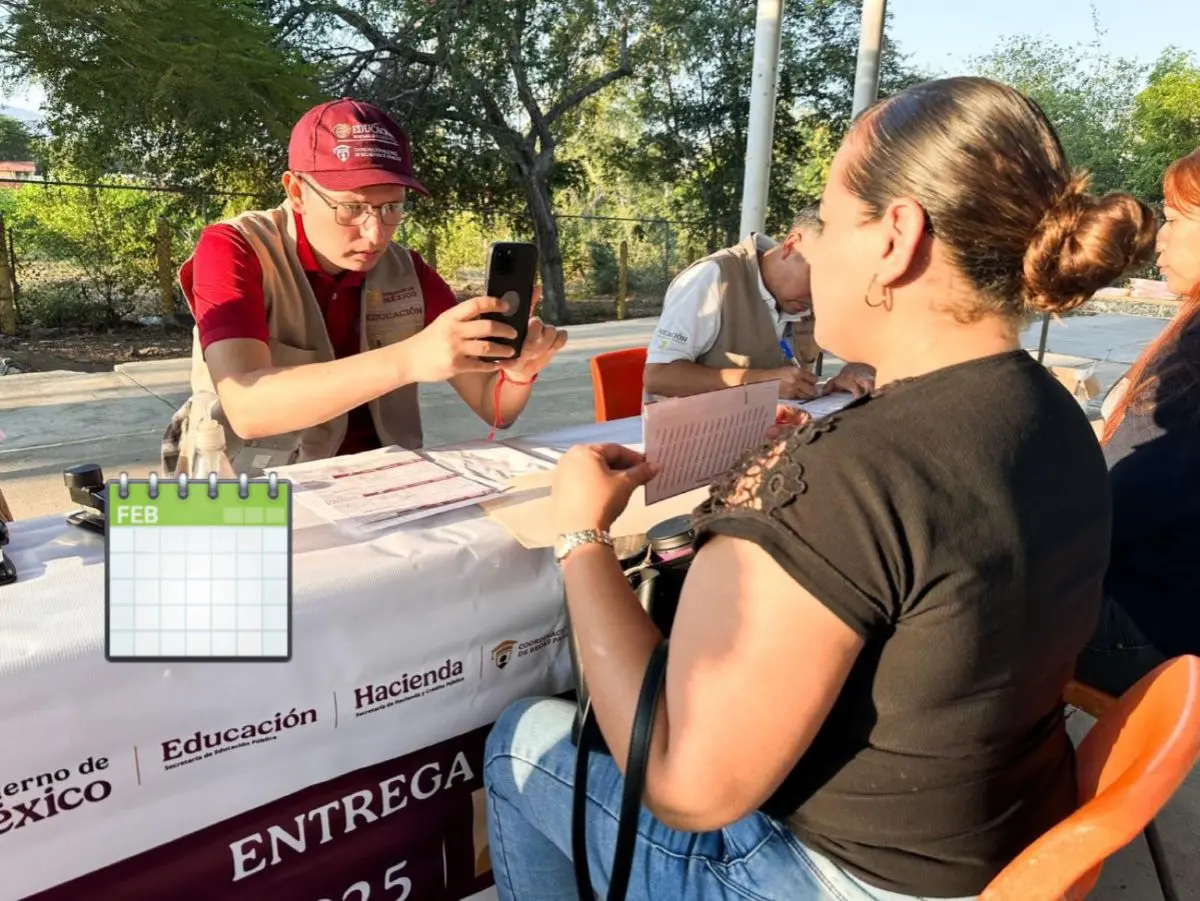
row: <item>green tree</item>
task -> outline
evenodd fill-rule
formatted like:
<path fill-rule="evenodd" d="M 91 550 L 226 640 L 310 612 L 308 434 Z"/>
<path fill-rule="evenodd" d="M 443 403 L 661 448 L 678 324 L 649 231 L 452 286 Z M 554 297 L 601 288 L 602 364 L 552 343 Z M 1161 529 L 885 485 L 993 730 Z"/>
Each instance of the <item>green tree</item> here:
<path fill-rule="evenodd" d="M 212 0 L 183 4 L 167 0 L 0 0 L 0 74 L 38 84 L 45 90 L 50 152 L 54 161 L 92 179 L 113 172 L 132 173 L 205 188 L 264 188 L 266 179 L 277 179 L 289 131 L 299 113 L 318 98 L 313 69 L 289 48 L 277 45 L 271 25 L 253 0 Z"/>
<path fill-rule="evenodd" d="M 833 130 L 828 126 L 819 124 L 812 127 L 807 139 L 803 161 L 794 173 L 794 193 L 796 197 L 810 203 L 818 203 L 828 177 L 833 158 L 838 148 L 833 136 Z"/>
<path fill-rule="evenodd" d="M 22 288 L 22 302 L 30 319 L 49 326 L 114 324 L 134 311 L 140 299 L 153 300 L 156 287 L 155 238 L 157 218 L 165 213 L 168 199 L 162 194 L 134 190 L 31 186 L 14 191 L 16 201 L 9 220 L 14 232 L 18 260 L 43 260 L 32 272 L 41 277 Z M 68 170 L 62 174 L 77 181 L 81 174 Z M 181 258 L 183 247 L 176 247 L 176 258 Z"/>
<path fill-rule="evenodd" d="M 8 116 L 0 115 L 0 161 L 31 161 L 33 157 L 32 136 L 24 124 L 18 119 Z"/>
<path fill-rule="evenodd" d="M 1200 148 L 1200 68 L 1191 54 L 1170 48 L 1160 58 L 1150 75 L 1148 85 L 1137 95 L 1132 115 L 1131 163 L 1129 167 L 1129 188 L 1149 202 L 1160 202 L 1162 198 L 1162 178 L 1167 167 L 1176 159 Z"/>
<path fill-rule="evenodd" d="M 754 0 L 653 0 L 649 3 L 654 51 L 639 77 L 636 99 L 646 130 L 633 141 L 617 142 L 610 150 L 637 180 L 674 185 L 676 206 L 684 217 L 708 221 L 710 250 L 738 239 L 757 7 Z M 819 132 L 836 146 L 849 123 L 861 17 L 861 0 L 815 0 L 784 6 L 767 223 L 768 231 L 788 227 L 798 206 L 812 199 L 811 183 L 801 192 L 796 173 L 808 165 Z M 919 79 L 891 41 L 885 39 L 880 91 L 883 97 Z"/>
<path fill-rule="evenodd" d="M 1025 35 L 1010 36 L 1002 40 L 995 49 L 971 62 L 976 72 L 1017 88 L 1039 103 L 1058 133 L 1071 166 L 1091 171 L 1093 190 L 1108 191 L 1127 188 L 1131 124 L 1135 96 L 1146 75 L 1147 67 L 1128 59 L 1105 55 L 1100 44 L 1100 29 L 1092 42 L 1066 45 Z"/>
<path fill-rule="evenodd" d="M 634 74 L 636 26 L 627 4 L 612 0 L 378 0 L 371 2 L 295 0 L 277 4 L 274 21 L 282 38 L 325 71 L 329 91 L 370 98 L 395 112 L 410 126 L 425 150 L 421 165 L 444 203 L 466 195 L 471 205 L 498 206 L 511 214 L 527 213 L 539 251 L 544 288 L 543 311 L 550 322 L 566 321 L 565 286 L 553 202 L 555 190 L 578 176 L 578 171 L 558 164 L 557 148 L 578 129 L 578 107 L 611 85 Z"/>

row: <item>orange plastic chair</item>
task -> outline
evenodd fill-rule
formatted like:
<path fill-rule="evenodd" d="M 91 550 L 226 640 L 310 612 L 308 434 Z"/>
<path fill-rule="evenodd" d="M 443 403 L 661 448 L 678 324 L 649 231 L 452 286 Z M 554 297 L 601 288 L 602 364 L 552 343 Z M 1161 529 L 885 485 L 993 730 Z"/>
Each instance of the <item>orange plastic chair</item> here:
<path fill-rule="evenodd" d="M 1064 702 L 1081 710 L 1098 720 L 1118 701 L 1116 697 L 1077 680 L 1070 680 L 1064 692 Z M 1178 896 L 1155 821 L 1151 820 L 1143 832 L 1164 901 L 1178 901 Z"/>
<path fill-rule="evenodd" d="M 590 363 L 594 400 L 595 422 L 603 422 L 640 415 L 642 410 L 643 386 L 643 374 L 647 353 L 646 347 L 636 347 L 598 354 L 591 359 Z"/>
<path fill-rule="evenodd" d="M 1064 701 L 1068 704 L 1084 711 L 1094 718 L 1099 720 L 1117 702 L 1118 698 L 1084 683 L 1071 679 L 1064 692 Z"/>
<path fill-rule="evenodd" d="M 1150 827 L 1155 816 L 1184 781 L 1200 757 L 1200 657 L 1185 655 L 1165 662 L 1108 705 L 1077 749 L 1079 809 L 1032 844 L 1002 871 L 980 896 L 980 901 L 1081 901 L 1095 887 L 1104 861 Z M 1068 692 L 1078 698 L 1095 690 L 1074 684 Z M 1174 888 L 1163 883 L 1164 895 L 1171 899 Z"/>

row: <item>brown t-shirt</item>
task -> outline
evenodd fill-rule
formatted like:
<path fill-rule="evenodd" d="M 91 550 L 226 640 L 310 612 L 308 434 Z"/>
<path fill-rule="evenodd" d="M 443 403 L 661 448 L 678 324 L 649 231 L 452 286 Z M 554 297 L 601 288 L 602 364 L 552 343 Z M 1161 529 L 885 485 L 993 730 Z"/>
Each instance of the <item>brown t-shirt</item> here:
<path fill-rule="evenodd" d="M 1074 754 L 1065 729 L 1062 694 L 1078 653 L 1095 626 L 1110 546 L 1111 502 L 1104 458 L 1085 415 L 1067 391 L 1023 350 L 960 364 L 884 388 L 829 420 L 793 433 L 782 456 L 755 485 L 757 511 L 734 496 L 737 470 L 714 488 L 713 497 L 697 510 L 697 544 L 716 533 L 758 543 L 794 578 L 867 641 L 833 711 L 810 748 L 764 809 L 787 821 L 799 839 L 874 886 L 926 898 L 976 895 L 1021 850 L 1076 807 Z M 786 705 L 789 685 L 767 686 Z M 797 662 L 797 683 L 805 679 L 803 662 Z"/>

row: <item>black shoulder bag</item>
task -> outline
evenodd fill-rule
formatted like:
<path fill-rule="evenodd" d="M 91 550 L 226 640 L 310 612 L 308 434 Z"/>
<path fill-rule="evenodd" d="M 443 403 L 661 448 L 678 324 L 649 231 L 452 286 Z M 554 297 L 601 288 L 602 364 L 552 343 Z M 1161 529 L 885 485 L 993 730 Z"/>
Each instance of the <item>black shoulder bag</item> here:
<path fill-rule="evenodd" d="M 626 763 L 608 901 L 623 901 L 626 894 L 636 838 L 654 719 L 666 672 L 668 641 L 664 640 L 652 653 L 642 683 L 631 732 L 628 758 Z M 649 545 L 642 560 L 626 570 L 626 577 L 641 603 L 664 636 L 669 635 L 692 554 L 690 517 L 672 518 L 652 529 L 647 536 Z M 596 901 L 588 866 L 586 839 L 586 796 L 589 753 L 610 753 L 595 719 L 576 647 L 572 640 L 578 703 L 573 735 L 578 750 L 573 795 L 572 826 L 572 855 L 580 901 Z"/>

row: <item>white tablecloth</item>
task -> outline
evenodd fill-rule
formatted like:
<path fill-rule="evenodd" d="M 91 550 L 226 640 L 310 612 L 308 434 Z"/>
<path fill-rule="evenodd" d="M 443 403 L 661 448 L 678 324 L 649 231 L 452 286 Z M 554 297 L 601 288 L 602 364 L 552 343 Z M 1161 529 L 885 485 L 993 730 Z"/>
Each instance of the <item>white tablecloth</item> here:
<path fill-rule="evenodd" d="M 549 551 L 526 550 L 474 506 L 361 539 L 313 521 L 296 504 L 293 533 L 293 657 L 290 663 L 108 663 L 104 656 L 104 538 L 53 517 L 11 523 L 11 552 L 20 581 L 0 589 L 0 878 L 0 901 L 25 897 L 313 786 L 486 727 L 513 699 L 571 687 L 560 576 Z M 320 845 L 351 842 L 354 826 L 337 825 L 350 808 L 345 798 L 330 827 L 315 802 L 275 827 L 246 826 L 247 843 L 220 849 L 227 888 L 198 889 L 212 874 L 197 874 L 197 897 L 294 897 L 263 884 L 275 868 L 296 867 Z M 640 420 L 569 429 L 512 442 L 531 451 L 554 454 L 582 441 L 640 442 Z M 452 784 L 453 762 L 447 758 L 420 790 L 415 772 L 400 780 L 409 794 L 429 796 L 433 776 Z M 332 889 L 312 887 L 294 896 L 311 901 Z M 383 874 L 363 874 L 378 887 Z M 382 803 L 378 787 L 368 804 Z"/>

